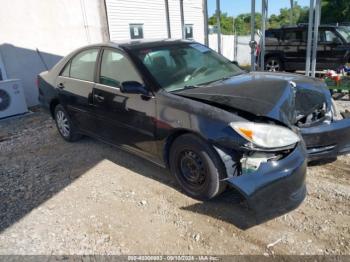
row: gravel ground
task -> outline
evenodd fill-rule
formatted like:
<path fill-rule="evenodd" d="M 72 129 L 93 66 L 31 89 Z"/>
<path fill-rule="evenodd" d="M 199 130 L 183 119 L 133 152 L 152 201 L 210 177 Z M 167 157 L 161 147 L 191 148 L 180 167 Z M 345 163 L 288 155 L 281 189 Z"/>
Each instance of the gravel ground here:
<path fill-rule="evenodd" d="M 92 139 L 85 138 L 75 143 L 68 143 L 61 139 L 53 122 L 48 115 L 38 109 L 32 114 L 15 119 L 0 121 L 0 254 L 228 254 L 350 254 L 350 155 L 339 157 L 337 161 L 323 165 L 308 167 L 308 196 L 299 208 L 286 214 L 278 214 L 259 220 L 241 203 L 237 195 L 230 191 L 213 201 L 199 202 L 184 195 L 168 172 L 142 159 Z M 341 107 L 350 109 L 349 102 L 341 102 Z"/>

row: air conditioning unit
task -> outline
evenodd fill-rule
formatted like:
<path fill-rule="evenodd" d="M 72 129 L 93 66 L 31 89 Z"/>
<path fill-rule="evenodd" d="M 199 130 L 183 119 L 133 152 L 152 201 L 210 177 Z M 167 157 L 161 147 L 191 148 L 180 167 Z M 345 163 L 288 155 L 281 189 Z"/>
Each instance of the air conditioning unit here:
<path fill-rule="evenodd" d="M 16 79 L 10 79 L 8 80 L 0 81 L 0 119 L 12 116 L 26 113 L 28 111 L 23 90 L 20 80 Z"/>

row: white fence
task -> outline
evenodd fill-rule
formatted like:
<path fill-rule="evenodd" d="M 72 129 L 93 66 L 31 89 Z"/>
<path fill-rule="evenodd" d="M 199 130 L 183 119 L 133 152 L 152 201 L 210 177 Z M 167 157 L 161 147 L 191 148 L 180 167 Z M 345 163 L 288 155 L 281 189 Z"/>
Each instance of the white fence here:
<path fill-rule="evenodd" d="M 237 60 L 240 65 L 250 65 L 250 54 L 251 50 L 249 46 L 250 36 L 238 36 L 237 55 Z M 235 39 L 235 35 L 221 35 L 221 46 L 222 54 L 230 60 L 234 60 Z M 218 51 L 217 36 L 217 34 L 210 34 L 209 37 L 209 47 L 215 50 L 216 51 Z M 256 35 L 256 41 L 259 42 L 259 39 Z"/>

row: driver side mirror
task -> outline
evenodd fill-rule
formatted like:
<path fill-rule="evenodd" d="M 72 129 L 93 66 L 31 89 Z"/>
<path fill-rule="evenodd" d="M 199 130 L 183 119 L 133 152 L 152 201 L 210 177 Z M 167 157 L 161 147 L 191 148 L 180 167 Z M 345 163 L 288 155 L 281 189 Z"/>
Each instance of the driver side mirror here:
<path fill-rule="evenodd" d="M 148 91 L 144 85 L 136 81 L 125 81 L 124 83 L 123 81 L 120 87 L 120 91 L 123 93 L 135 94 L 148 95 Z"/>
<path fill-rule="evenodd" d="M 232 61 L 231 62 L 231 63 L 239 67 L 238 61 L 234 61 L 236 60 Z"/>

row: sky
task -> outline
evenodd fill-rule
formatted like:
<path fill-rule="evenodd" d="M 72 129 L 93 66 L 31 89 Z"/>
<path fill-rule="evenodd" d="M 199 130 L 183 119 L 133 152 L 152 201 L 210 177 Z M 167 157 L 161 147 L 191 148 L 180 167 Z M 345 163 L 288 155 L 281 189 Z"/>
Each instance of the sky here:
<path fill-rule="evenodd" d="M 243 13 L 250 13 L 251 7 L 251 0 L 221 0 L 220 3 L 221 7 L 221 12 L 226 12 L 230 15 L 236 16 Z M 268 8 L 268 15 L 275 14 L 279 14 L 279 11 L 281 8 L 290 7 L 290 0 L 269 0 L 268 3 L 269 7 Z M 215 13 L 216 5 L 216 0 L 208 0 L 208 13 L 209 17 Z M 302 6 L 309 6 L 311 0 L 297 0 L 298 4 Z M 256 0 L 256 12 L 261 12 L 261 0 Z"/>

